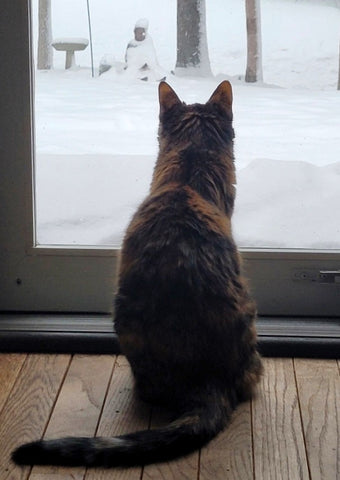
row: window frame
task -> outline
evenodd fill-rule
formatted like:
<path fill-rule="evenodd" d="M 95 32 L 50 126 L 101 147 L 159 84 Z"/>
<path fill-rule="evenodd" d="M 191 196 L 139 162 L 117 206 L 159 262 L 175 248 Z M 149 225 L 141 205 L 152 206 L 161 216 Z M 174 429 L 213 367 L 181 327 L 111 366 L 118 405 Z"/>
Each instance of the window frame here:
<path fill-rule="evenodd" d="M 4 275 L 0 291 L 0 310 L 28 312 L 90 312 L 107 313 L 112 311 L 112 299 L 115 288 L 115 273 L 119 254 L 118 250 L 99 247 L 36 246 L 34 226 L 34 135 L 33 82 L 34 74 L 30 42 L 30 0 L 16 2 L 5 0 L 3 10 L 7 14 L 0 17 L 0 29 L 3 38 L 0 47 L 2 62 L 2 88 L 0 92 L 1 115 L 0 120 L 1 144 L 0 215 L 0 264 Z M 322 270 L 340 270 L 340 250 L 322 251 L 280 249 L 241 249 L 246 274 L 248 278 L 261 315 L 335 317 L 340 316 L 340 284 L 319 283 L 318 272 Z"/>

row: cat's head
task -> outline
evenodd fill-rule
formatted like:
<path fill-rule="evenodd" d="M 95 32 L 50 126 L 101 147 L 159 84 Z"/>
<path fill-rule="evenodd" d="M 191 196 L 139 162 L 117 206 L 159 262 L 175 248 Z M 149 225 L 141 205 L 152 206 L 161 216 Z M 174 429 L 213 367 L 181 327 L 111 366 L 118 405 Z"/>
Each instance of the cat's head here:
<path fill-rule="evenodd" d="M 159 136 L 160 141 L 165 140 L 177 143 L 182 142 L 191 142 L 202 148 L 222 148 L 231 143 L 234 137 L 234 131 L 232 125 L 233 114 L 232 111 L 232 104 L 233 98 L 231 85 L 229 81 L 223 81 L 215 90 L 209 99 L 205 104 L 201 104 L 197 103 L 188 105 L 181 101 L 173 89 L 165 82 L 161 82 L 159 86 L 160 119 Z"/>

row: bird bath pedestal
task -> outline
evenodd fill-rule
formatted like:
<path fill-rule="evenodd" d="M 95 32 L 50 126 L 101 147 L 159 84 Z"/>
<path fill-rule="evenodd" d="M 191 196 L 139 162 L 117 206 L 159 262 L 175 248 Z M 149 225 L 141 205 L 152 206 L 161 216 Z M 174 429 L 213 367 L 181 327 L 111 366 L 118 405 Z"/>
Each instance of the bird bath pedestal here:
<path fill-rule="evenodd" d="M 61 51 L 65 51 L 66 53 L 65 65 L 65 69 L 67 69 L 75 67 L 75 51 L 80 51 L 85 49 L 88 45 L 88 40 L 84 38 L 60 38 L 53 41 L 52 45 L 56 50 Z"/>

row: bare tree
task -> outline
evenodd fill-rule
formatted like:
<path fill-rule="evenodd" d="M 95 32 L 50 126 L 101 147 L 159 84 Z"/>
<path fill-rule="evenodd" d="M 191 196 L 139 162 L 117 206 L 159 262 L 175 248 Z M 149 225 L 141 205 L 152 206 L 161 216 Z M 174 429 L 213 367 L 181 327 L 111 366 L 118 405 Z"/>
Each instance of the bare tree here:
<path fill-rule="evenodd" d="M 339 61 L 338 76 L 338 82 L 337 89 L 340 90 L 340 41 L 339 44 Z"/>
<path fill-rule="evenodd" d="M 52 38 L 51 13 L 51 0 L 39 0 L 39 25 L 38 48 L 38 57 L 37 68 L 41 70 L 46 69 L 51 69 L 53 65 Z"/>
<path fill-rule="evenodd" d="M 211 71 L 207 44 L 206 23 L 205 0 L 177 0 L 177 57 L 175 73 L 179 75 L 188 75 L 211 76 Z"/>
<path fill-rule="evenodd" d="M 246 82 L 254 82 L 261 81 L 263 77 L 262 72 L 261 24 L 260 4 L 260 0 L 245 0 L 246 10 L 247 34 L 247 65 L 245 79 Z"/>

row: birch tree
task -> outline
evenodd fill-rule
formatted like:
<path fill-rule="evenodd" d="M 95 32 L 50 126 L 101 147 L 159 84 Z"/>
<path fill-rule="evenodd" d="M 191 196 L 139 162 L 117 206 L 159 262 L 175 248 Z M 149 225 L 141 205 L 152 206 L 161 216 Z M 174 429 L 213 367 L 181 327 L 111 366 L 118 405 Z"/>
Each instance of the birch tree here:
<path fill-rule="evenodd" d="M 42 70 L 51 69 L 53 65 L 52 37 L 51 12 L 51 0 L 39 0 L 39 24 L 38 47 L 38 54 L 37 69 Z"/>
<path fill-rule="evenodd" d="M 263 77 L 262 70 L 261 25 L 260 0 L 245 0 L 246 12 L 247 34 L 247 65 L 245 79 L 246 82 L 253 82 L 262 81 Z"/>
<path fill-rule="evenodd" d="M 338 76 L 338 82 L 337 89 L 340 90 L 340 41 L 339 44 L 339 61 Z"/>
<path fill-rule="evenodd" d="M 177 58 L 175 72 L 177 75 L 210 76 L 211 72 L 208 50 L 206 28 L 206 19 L 205 0 L 177 0 Z"/>

